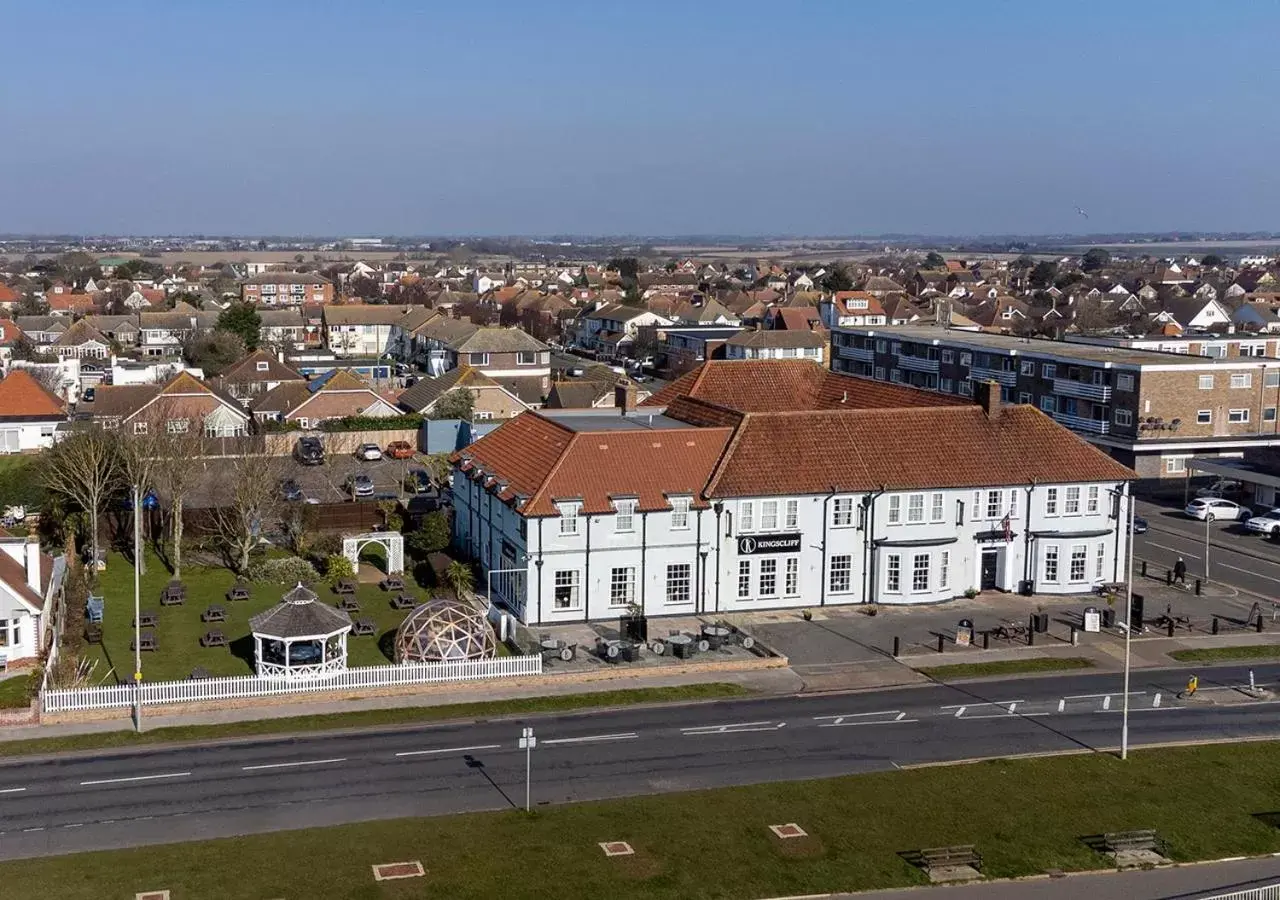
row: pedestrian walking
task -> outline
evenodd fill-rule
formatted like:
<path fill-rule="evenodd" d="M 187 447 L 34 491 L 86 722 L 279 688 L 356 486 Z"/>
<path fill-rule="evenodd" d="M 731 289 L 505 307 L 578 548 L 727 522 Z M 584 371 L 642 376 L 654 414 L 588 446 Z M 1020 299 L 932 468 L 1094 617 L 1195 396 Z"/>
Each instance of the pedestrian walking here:
<path fill-rule="evenodd" d="M 1174 583 L 1179 583 L 1186 586 L 1186 579 L 1187 567 L 1183 558 L 1179 557 L 1175 563 L 1173 569 Z"/>

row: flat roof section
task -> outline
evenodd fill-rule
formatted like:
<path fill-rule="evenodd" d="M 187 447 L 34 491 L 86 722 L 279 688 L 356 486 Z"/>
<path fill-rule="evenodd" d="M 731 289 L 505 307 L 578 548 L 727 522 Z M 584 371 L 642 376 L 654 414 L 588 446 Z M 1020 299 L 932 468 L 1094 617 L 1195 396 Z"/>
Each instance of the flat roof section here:
<path fill-rule="evenodd" d="M 561 410 L 541 409 L 539 415 L 575 432 L 623 431 L 689 429 L 697 426 L 666 416 L 662 408 L 652 410 L 648 408 L 624 416 L 618 408 L 595 411 L 577 409 L 571 410 Z"/>
<path fill-rule="evenodd" d="M 924 326 L 886 326 L 882 327 L 847 327 L 836 329 L 840 332 L 920 342 L 933 342 L 1021 356 L 1069 359 L 1128 367 L 1161 366 L 1260 368 L 1266 361 L 1262 358 L 1236 358 L 1222 359 L 1112 346 L 1020 337 L 1000 334 Z"/>

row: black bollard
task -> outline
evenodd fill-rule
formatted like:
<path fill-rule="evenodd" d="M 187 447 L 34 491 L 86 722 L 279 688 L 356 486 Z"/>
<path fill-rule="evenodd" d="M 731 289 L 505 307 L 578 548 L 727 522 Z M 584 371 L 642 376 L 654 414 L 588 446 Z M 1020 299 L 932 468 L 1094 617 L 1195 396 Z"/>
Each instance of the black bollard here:
<path fill-rule="evenodd" d="M 893 649 L 892 654 L 894 658 L 898 658 L 900 654 L 900 637 L 895 636 L 893 640 Z"/>
<path fill-rule="evenodd" d="M 990 641 L 990 631 L 983 631 L 983 650 L 989 649 Z"/>
<path fill-rule="evenodd" d="M 1166 571 L 1166 584 L 1171 586 L 1173 582 L 1173 573 L 1171 569 Z"/>
<path fill-rule="evenodd" d="M 1257 633 L 1263 633 L 1263 619 L 1261 613 L 1259 613 L 1256 623 L 1256 629 Z"/>
<path fill-rule="evenodd" d="M 1212 617 L 1211 633 L 1215 635 L 1219 634 L 1220 626 L 1219 619 L 1216 615 Z"/>
<path fill-rule="evenodd" d="M 1148 564 L 1146 560 L 1141 560 L 1141 576 L 1145 578 L 1147 575 L 1147 566 Z"/>
<path fill-rule="evenodd" d="M 1029 628 L 1027 632 L 1027 646 L 1033 646 L 1034 644 L 1035 631 L 1034 628 Z"/>
<path fill-rule="evenodd" d="M 937 652 L 942 653 L 944 652 L 944 643 L 945 639 L 944 635 L 940 634 L 939 633 L 937 643 Z"/>
<path fill-rule="evenodd" d="M 1195 595 L 1200 597 L 1202 584 L 1201 579 L 1197 578 L 1195 581 Z"/>
<path fill-rule="evenodd" d="M 1169 638 L 1174 636 L 1175 623 L 1171 617 L 1167 624 L 1167 631 Z"/>

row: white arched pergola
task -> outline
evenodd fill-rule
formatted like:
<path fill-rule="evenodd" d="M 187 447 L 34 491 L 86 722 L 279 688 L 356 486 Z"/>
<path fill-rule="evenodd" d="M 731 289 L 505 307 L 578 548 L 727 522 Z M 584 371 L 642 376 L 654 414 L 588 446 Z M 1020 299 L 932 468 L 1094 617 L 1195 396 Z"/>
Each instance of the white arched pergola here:
<path fill-rule="evenodd" d="M 380 544 L 385 549 L 387 561 L 387 574 L 396 574 L 404 572 L 404 539 L 400 532 L 389 531 L 385 532 L 372 532 L 343 537 L 343 553 L 357 571 L 359 567 L 359 555 L 365 546 L 372 543 Z"/>
<path fill-rule="evenodd" d="M 255 645 L 255 666 L 258 677 L 295 679 L 319 677 L 344 671 L 347 666 L 347 636 L 353 624 L 347 613 L 321 603 L 315 593 L 300 583 L 283 597 L 279 604 L 250 618 L 250 625 Z"/>

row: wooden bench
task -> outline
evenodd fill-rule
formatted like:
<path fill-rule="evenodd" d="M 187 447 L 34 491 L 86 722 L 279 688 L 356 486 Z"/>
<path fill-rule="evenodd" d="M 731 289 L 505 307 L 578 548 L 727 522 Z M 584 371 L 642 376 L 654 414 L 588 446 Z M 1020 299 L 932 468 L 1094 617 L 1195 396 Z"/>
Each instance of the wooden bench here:
<path fill-rule="evenodd" d="M 1159 837 L 1155 829 L 1137 829 L 1127 831 L 1104 833 L 1103 838 L 1103 845 L 1107 851 L 1112 853 L 1149 851 L 1163 856 L 1167 855 L 1167 843 Z"/>
<path fill-rule="evenodd" d="M 99 644 L 102 642 L 103 632 L 101 625 L 95 624 L 88 624 L 85 628 L 84 636 L 87 643 L 95 643 Z"/>
<path fill-rule="evenodd" d="M 200 645 L 205 648 L 220 647 L 224 647 L 228 645 L 228 641 L 224 633 L 219 630 L 208 630 L 200 639 Z"/>
<path fill-rule="evenodd" d="M 973 845 L 956 845 L 946 847 L 926 848 L 904 855 L 910 862 L 928 871 L 949 868 L 968 867 L 981 872 L 982 858 Z"/>

